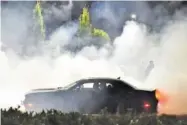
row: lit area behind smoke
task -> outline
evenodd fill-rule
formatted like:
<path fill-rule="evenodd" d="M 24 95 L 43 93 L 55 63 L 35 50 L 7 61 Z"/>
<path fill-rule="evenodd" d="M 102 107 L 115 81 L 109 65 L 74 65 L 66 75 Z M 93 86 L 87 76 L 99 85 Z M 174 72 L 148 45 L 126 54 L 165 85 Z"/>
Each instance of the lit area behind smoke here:
<path fill-rule="evenodd" d="M 35 88 L 43 88 L 64 86 L 75 81 L 76 80 L 87 77 L 111 77 L 116 78 L 120 76 L 128 77 L 129 76 L 143 83 L 142 86 L 160 88 L 169 94 L 170 98 L 168 105 L 169 109 L 160 109 L 161 111 L 165 111 L 171 113 L 187 113 L 186 100 L 187 93 L 186 92 L 186 78 L 187 72 L 186 61 L 187 51 L 186 44 L 187 39 L 186 35 L 187 33 L 186 29 L 187 24 L 186 20 L 168 23 L 168 26 L 159 34 L 154 34 L 147 31 L 146 25 L 139 24 L 133 21 L 126 22 L 124 26 L 122 34 L 113 41 L 113 45 L 114 49 L 111 52 L 103 46 L 100 50 L 93 46 L 86 46 L 79 52 L 74 55 L 68 52 L 58 53 L 58 58 L 52 59 L 48 53 L 52 51 L 49 47 L 54 46 L 63 47 L 63 45 L 69 42 L 73 42 L 71 37 L 74 33 L 77 27 L 71 24 L 68 28 L 63 26 L 53 33 L 49 42 L 54 44 L 48 44 L 49 49 L 46 49 L 44 55 L 37 55 L 33 57 L 27 57 L 27 59 L 23 59 L 17 56 L 14 52 L 9 49 L 6 52 L 0 51 L 0 92 L 0 96 L 2 99 L 0 102 L 0 107 L 7 107 L 19 104 L 23 97 L 25 92 Z M 4 30 L 1 31 L 6 35 L 1 43 L 12 42 L 9 38 L 8 34 L 15 35 L 14 38 L 21 39 L 27 43 L 28 41 L 24 36 L 18 36 L 11 32 L 11 29 L 6 29 L 6 25 L 4 25 Z M 144 82 L 144 72 L 150 60 L 153 60 L 155 64 L 155 68 Z M 20 26 L 9 19 L 14 17 L 5 14 L 3 18 L 8 18 L 10 22 L 18 28 Z M 19 14 L 15 12 L 13 16 L 17 17 Z M 113 53 L 109 58 L 108 53 Z M 25 33 L 25 31 L 18 31 L 21 32 Z M 18 41 L 14 41 L 16 44 Z"/>
<path fill-rule="evenodd" d="M 149 84 L 153 84 L 153 85 L 162 89 L 170 95 L 169 98 L 169 103 L 167 104 L 167 108 L 163 109 L 165 111 L 172 113 L 186 113 L 187 111 L 186 105 L 187 103 L 186 99 L 187 95 L 187 86 L 186 82 L 187 72 L 187 68 L 186 64 L 187 60 L 186 58 L 187 54 L 187 41 L 186 43 L 187 38 L 186 33 L 187 35 L 186 27 L 187 29 L 187 23 L 185 18 L 183 21 L 177 21 L 167 27 L 161 39 L 161 48 L 160 46 L 161 53 L 157 64 L 155 68 L 150 75 L 146 82 L 147 86 Z"/>
<path fill-rule="evenodd" d="M 131 14 L 131 18 L 135 20 L 136 20 L 136 14 Z"/>

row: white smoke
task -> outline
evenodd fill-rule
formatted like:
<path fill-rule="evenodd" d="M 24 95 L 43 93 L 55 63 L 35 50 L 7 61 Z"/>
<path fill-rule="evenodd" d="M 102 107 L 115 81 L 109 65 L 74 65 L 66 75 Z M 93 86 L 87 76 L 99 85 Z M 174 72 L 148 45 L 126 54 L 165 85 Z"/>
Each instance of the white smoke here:
<path fill-rule="evenodd" d="M 168 23 L 168 26 L 159 34 L 150 33 L 147 29 L 146 25 L 139 24 L 133 21 L 127 22 L 123 29 L 123 33 L 113 41 L 114 45 L 114 49 L 110 51 L 104 47 L 100 49 L 97 49 L 93 46 L 89 47 L 85 47 L 78 53 L 74 56 L 67 52 L 61 53 L 57 48 L 71 42 L 73 42 L 71 37 L 76 32 L 76 24 L 68 27 L 63 26 L 60 28 L 53 34 L 48 42 L 49 49 L 45 49 L 45 54 L 41 56 L 29 57 L 26 59 L 21 59 L 12 51 L 4 53 L 5 52 L 0 51 L 0 94 L 1 98 L 0 107 L 7 107 L 19 104 L 23 97 L 25 92 L 35 88 L 43 88 L 64 86 L 76 80 L 86 77 L 111 77 L 116 78 L 119 76 L 130 76 L 140 81 L 144 81 L 144 71 L 151 59 L 155 62 L 155 68 L 151 73 L 145 83 L 142 82 L 142 86 L 161 88 L 170 94 L 172 99 L 168 103 L 169 107 L 174 107 L 167 110 L 166 112 L 183 113 L 187 113 L 187 108 L 185 108 L 186 101 L 185 100 L 186 94 L 186 78 L 187 73 L 186 60 L 186 56 L 187 52 L 186 43 L 187 38 L 186 33 L 187 24 L 186 20 L 180 20 L 173 23 Z M 48 54 L 52 51 L 50 48 L 56 47 L 54 51 L 57 52 L 58 57 L 54 59 L 51 59 Z M 11 33 L 9 29 L 1 31 L 7 36 L 2 40 L 9 40 L 7 34 Z M 22 36 L 15 36 L 18 38 L 22 38 Z M 27 43 L 27 38 L 23 40 Z M 160 111 L 164 111 L 167 109 L 165 108 Z M 14 17 L 19 16 L 16 13 Z M 11 17 L 7 15 L 7 19 Z M 111 52 L 113 54 L 108 57 Z M 9 21 L 14 24 L 10 19 Z M 7 41 L 1 41 L 1 43 Z"/>
<path fill-rule="evenodd" d="M 157 58 L 157 63 L 156 67 L 150 75 L 146 82 L 162 89 L 170 95 L 170 102 L 166 107 L 168 108 L 163 108 L 163 112 L 176 113 L 186 113 L 187 109 L 185 105 L 187 104 L 186 97 L 187 94 L 186 91 L 187 86 L 186 81 L 187 70 L 186 63 L 187 50 L 186 46 L 187 44 L 186 39 L 187 41 L 186 31 L 187 25 L 186 18 L 183 18 L 183 20 L 179 20 L 172 23 L 166 27 L 166 28 L 165 32 L 161 34 L 162 36 L 160 42 L 161 44 L 159 48 L 161 52 L 160 53 L 158 60 Z"/>
<path fill-rule="evenodd" d="M 59 21 L 59 22 L 62 21 L 69 21 L 67 20 L 71 19 L 71 12 L 73 5 L 73 4 L 71 0 L 68 1 L 70 2 L 66 5 L 61 4 L 57 6 L 45 3 L 44 5 L 47 6 L 45 7 L 49 9 L 44 9 L 44 16 L 45 14 L 44 19 L 47 23 L 48 23 L 54 20 Z M 53 18 L 53 20 L 50 19 Z"/>

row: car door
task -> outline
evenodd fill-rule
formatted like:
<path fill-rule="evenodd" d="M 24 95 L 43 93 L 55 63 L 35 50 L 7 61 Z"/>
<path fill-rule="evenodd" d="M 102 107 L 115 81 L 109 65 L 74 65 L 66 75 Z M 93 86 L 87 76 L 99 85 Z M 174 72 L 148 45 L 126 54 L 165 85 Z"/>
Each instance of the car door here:
<path fill-rule="evenodd" d="M 76 95 L 76 99 L 75 99 L 78 106 L 80 110 L 80 112 L 85 113 L 96 113 L 100 112 L 101 108 L 104 108 L 106 101 L 106 95 L 107 94 L 103 93 L 102 89 L 98 87 L 99 88 L 95 88 L 94 84 L 95 85 L 99 84 L 98 83 L 97 81 L 87 81 L 89 82 L 82 83 L 81 86 L 82 86 L 81 89 L 79 89 L 78 93 Z"/>
<path fill-rule="evenodd" d="M 103 80 L 101 81 L 99 81 L 99 90 L 96 94 L 95 100 L 94 100 L 96 104 L 97 108 L 97 110 L 99 113 L 102 109 L 107 108 L 108 100 L 109 96 L 107 88 L 107 81 Z"/>
<path fill-rule="evenodd" d="M 93 84 L 95 83 L 92 82 L 87 82 L 83 83 L 80 83 L 69 91 L 69 95 L 72 95 L 70 96 L 71 98 L 71 104 L 68 105 L 74 108 L 74 111 L 79 111 L 77 112 L 85 113 L 89 108 L 90 110 L 91 105 L 90 105 L 92 101 Z"/>
<path fill-rule="evenodd" d="M 81 99 L 82 97 L 81 98 L 82 94 L 82 86 L 83 88 L 82 84 L 77 84 L 77 85 L 73 87 L 69 90 L 67 91 L 68 95 L 67 93 L 68 97 L 67 100 L 69 100 L 67 104 L 67 106 L 70 110 L 71 108 L 71 111 L 78 112 L 80 112 Z"/>
<path fill-rule="evenodd" d="M 133 90 L 131 86 L 127 85 L 124 83 L 120 81 L 115 82 L 117 81 L 110 83 L 112 84 L 112 88 L 111 88 L 109 93 L 110 97 L 108 101 L 109 101 L 108 103 L 113 113 L 115 111 L 119 104 L 120 105 L 122 104 L 124 107 L 129 108 L 131 107 L 131 100 L 133 96 Z"/>

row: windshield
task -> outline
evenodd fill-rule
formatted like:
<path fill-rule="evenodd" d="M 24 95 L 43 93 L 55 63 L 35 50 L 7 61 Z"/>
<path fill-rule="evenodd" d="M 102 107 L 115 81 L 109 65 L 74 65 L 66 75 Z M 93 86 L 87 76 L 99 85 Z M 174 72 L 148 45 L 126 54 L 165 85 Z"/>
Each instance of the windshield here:
<path fill-rule="evenodd" d="M 72 87 L 78 83 L 76 82 L 72 82 L 74 83 L 69 84 L 62 88 L 64 89 L 68 89 Z"/>

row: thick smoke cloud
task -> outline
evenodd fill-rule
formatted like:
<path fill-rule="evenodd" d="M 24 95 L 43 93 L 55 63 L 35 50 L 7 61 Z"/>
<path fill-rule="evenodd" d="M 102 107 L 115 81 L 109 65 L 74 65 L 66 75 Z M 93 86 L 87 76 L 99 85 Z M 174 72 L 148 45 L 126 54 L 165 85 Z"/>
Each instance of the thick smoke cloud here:
<path fill-rule="evenodd" d="M 145 24 L 141 24 L 131 21 L 127 21 L 123 28 L 122 34 L 113 41 L 113 46 L 103 45 L 98 49 L 93 45 L 84 47 L 79 51 L 72 55 L 71 52 L 64 49 L 64 45 L 77 43 L 77 39 L 73 39 L 72 37 L 77 29 L 77 22 L 71 22 L 67 25 L 63 25 L 50 36 L 48 41 L 43 41 L 49 44 L 46 45 L 40 44 L 40 50 L 36 49 L 32 42 L 40 43 L 42 41 L 35 41 L 32 35 L 28 35 L 30 32 L 29 28 L 31 17 L 26 15 L 31 11 L 31 9 L 23 8 L 22 13 L 16 8 L 4 8 L 2 15 L 2 33 L 1 46 L 6 43 L 7 48 L 6 52 L 0 50 L 0 80 L 1 86 L 0 91 L 0 95 L 2 99 L 0 103 L 0 107 L 7 107 L 19 104 L 25 93 L 31 89 L 64 86 L 78 79 L 86 77 L 110 77 L 117 78 L 118 76 L 127 77 L 131 77 L 141 82 L 140 87 L 161 88 L 164 92 L 168 93 L 171 100 L 168 103 L 168 108 L 161 108 L 160 111 L 172 113 L 187 113 L 187 108 L 185 108 L 186 86 L 186 78 L 187 73 L 186 60 L 186 42 L 187 38 L 186 35 L 187 22 L 184 13 L 181 11 L 176 12 L 176 20 L 171 20 L 171 18 L 168 14 L 163 20 L 167 25 L 164 26 L 159 33 L 153 33 L 148 30 L 150 28 Z M 37 56 L 28 57 L 24 59 L 17 54 L 18 50 L 21 50 L 24 44 L 28 45 L 27 48 L 32 52 L 39 51 L 43 51 L 43 54 L 34 54 Z M 106 7 L 108 11 L 105 11 L 107 18 L 112 24 L 116 25 L 122 20 L 116 20 L 115 15 L 116 15 L 110 7 Z M 147 79 L 145 79 L 144 72 L 150 60 L 154 60 L 155 67 Z M 161 9 L 154 9 L 152 10 L 145 4 L 138 7 L 152 15 L 152 13 Z M 139 16 L 144 20 L 149 19 L 149 14 L 146 15 L 143 10 L 144 17 Z M 88 41 L 80 38 L 78 39 L 82 39 L 78 42 L 81 44 Z M 55 58 L 51 58 L 51 52 L 53 52 Z M 162 14 L 162 11 L 156 13 Z M 23 23 L 19 23 L 21 19 Z M 152 21 L 148 21 L 151 25 Z"/>
<path fill-rule="evenodd" d="M 159 57 L 157 60 L 157 65 L 156 67 L 150 75 L 146 82 L 148 84 L 152 83 L 153 85 L 158 87 L 162 89 L 170 95 L 169 100 L 170 98 L 170 102 L 164 110 L 171 113 L 186 113 L 187 109 L 185 107 L 186 103 L 187 105 L 186 96 L 186 74 L 186 60 L 185 58 L 187 53 L 186 52 L 186 40 L 187 38 L 185 34 L 186 34 L 187 23 L 186 22 L 186 18 L 183 18 L 183 20 L 179 20 L 175 21 L 167 26 L 160 40 L 160 48 L 159 46 L 160 52 Z"/>

